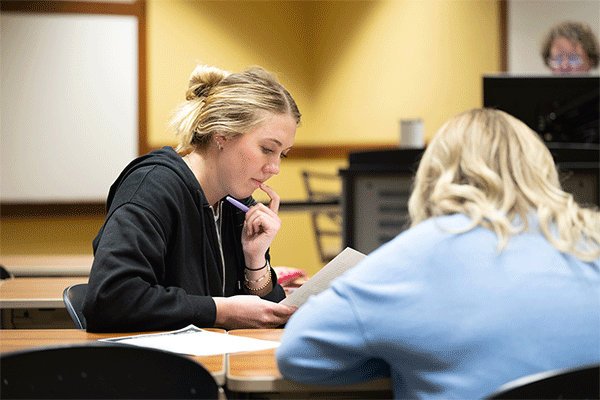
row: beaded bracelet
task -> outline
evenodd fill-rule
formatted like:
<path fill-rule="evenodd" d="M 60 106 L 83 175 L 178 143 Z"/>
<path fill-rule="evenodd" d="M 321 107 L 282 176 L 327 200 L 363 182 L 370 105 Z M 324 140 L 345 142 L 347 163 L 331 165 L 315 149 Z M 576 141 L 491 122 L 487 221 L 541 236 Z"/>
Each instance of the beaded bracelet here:
<path fill-rule="evenodd" d="M 245 282 L 245 285 L 248 290 L 252 292 L 257 292 L 261 291 L 267 287 L 270 284 L 271 280 L 271 275 L 270 270 L 269 268 L 268 274 L 268 278 L 265 284 L 262 286 L 258 288 L 252 288 L 247 284 L 249 283 Z M 262 278 L 257 281 L 261 281 L 264 276 Z"/>
<path fill-rule="evenodd" d="M 269 266 L 266 273 L 258 279 L 256 280 L 249 280 L 245 274 L 245 281 L 249 283 L 257 283 L 261 281 L 268 275 L 270 276 L 270 268 Z"/>

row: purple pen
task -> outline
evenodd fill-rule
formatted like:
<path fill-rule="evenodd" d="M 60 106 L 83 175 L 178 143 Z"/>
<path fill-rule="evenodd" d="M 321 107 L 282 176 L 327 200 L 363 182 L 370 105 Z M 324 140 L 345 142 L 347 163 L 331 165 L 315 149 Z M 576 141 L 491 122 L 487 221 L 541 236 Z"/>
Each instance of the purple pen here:
<path fill-rule="evenodd" d="M 239 209 L 244 212 L 247 212 L 249 209 L 250 208 L 243 204 L 233 198 L 229 196 L 226 196 L 226 200 L 228 201 Z"/>

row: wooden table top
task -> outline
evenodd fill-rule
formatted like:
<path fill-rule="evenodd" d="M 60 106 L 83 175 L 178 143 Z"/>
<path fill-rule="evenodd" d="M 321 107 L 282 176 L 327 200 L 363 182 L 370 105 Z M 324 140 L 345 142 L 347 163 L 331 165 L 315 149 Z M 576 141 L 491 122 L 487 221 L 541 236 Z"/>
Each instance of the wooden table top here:
<path fill-rule="evenodd" d="M 0 331 L 0 352 L 5 353 L 35 347 L 64 345 L 91 342 L 106 338 L 135 335 L 156 332 L 134 333 L 89 333 L 82 330 L 70 329 L 4 329 Z M 214 355 L 212 356 L 188 356 L 203 365 L 213 376 L 217 382 L 221 386 L 225 384 L 225 355 Z M 225 334 L 226 330 L 214 328 L 207 328 L 206 330 Z"/>
<path fill-rule="evenodd" d="M 67 276 L 89 276 L 94 258 L 93 255 L 68 254 L 62 255 L 56 255 L 44 254 L 42 255 L 4 255 L 0 256 L 0 263 L 11 273 L 16 277 Z"/>
<path fill-rule="evenodd" d="M 275 357 L 275 349 L 227 354 L 227 365 L 226 380 L 228 389 L 237 392 L 261 392 L 265 393 L 274 392 L 340 392 L 363 391 L 383 391 L 391 393 L 392 389 L 391 379 L 385 378 L 359 384 L 343 386 L 323 386 L 300 383 L 284 378 L 278 370 Z M 266 340 L 279 341 L 283 333 L 283 329 L 241 329 L 228 331 L 228 334 Z"/>
<path fill-rule="evenodd" d="M 73 284 L 88 282 L 88 277 L 28 277 L 26 278 L 16 278 L 0 280 L 0 309 L 21 308 L 65 308 L 62 296 L 64 289 Z"/>

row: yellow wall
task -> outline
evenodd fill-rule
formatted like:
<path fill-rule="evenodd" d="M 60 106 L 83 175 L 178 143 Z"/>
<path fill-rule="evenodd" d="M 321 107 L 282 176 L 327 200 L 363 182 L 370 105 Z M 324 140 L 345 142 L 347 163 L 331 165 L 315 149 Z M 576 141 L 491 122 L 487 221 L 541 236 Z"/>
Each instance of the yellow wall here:
<path fill-rule="evenodd" d="M 421 118 L 424 122 L 426 139 L 430 139 L 445 120 L 463 110 L 481 105 L 482 75 L 499 71 L 499 6 L 497 0 L 284 1 L 201 1 L 147 0 L 148 141 L 151 147 L 175 144 L 167 128 L 170 113 L 183 98 L 190 74 L 198 62 L 214 65 L 231 71 L 239 71 L 250 65 L 259 65 L 277 73 L 280 80 L 294 96 L 303 115 L 303 122 L 297 133 L 296 145 L 383 144 L 397 143 L 401 118 Z M 66 220 L 2 222 L 2 253 L 20 254 L 31 241 L 41 253 L 87 253 L 91 251 L 91 241 L 103 221 Z M 283 226 L 272 248 L 274 264 L 303 268 L 314 274 L 320 267 L 308 214 L 282 213 Z M 272 178 L 270 184 L 285 201 L 306 198 L 299 173 L 304 168 L 334 172 L 347 164 L 345 159 L 321 160 L 285 160 L 279 176 Z M 67 233 L 57 236 L 40 232 L 56 231 L 57 226 Z"/>
<path fill-rule="evenodd" d="M 165 125 L 171 110 L 181 101 L 191 72 L 198 61 L 234 71 L 256 64 L 277 72 L 282 82 L 295 97 L 304 116 L 303 124 L 297 135 L 297 144 L 326 144 L 397 143 L 400 118 L 423 118 L 428 139 L 452 114 L 481 105 L 482 75 L 499 70 L 499 7 L 496 1 L 441 0 L 341 1 L 177 1 L 149 0 L 148 8 L 149 143 L 154 146 L 174 143 Z"/>
<path fill-rule="evenodd" d="M 176 105 L 183 101 L 190 74 L 198 63 L 213 65 L 234 72 L 243 70 L 248 66 L 259 65 L 277 73 L 280 80 L 292 93 L 302 112 L 308 108 L 309 88 L 304 82 L 307 61 L 306 28 L 303 22 L 303 2 L 261 1 L 175 1 L 151 0 L 147 2 L 148 80 L 148 118 L 149 144 L 154 147 L 174 144 L 173 140 L 166 126 L 170 113 Z"/>
<path fill-rule="evenodd" d="M 68 218 L 12 219 L 3 219 L 0 231 L 1 255 L 51 254 L 92 254 L 92 241 L 98 232 L 103 222 L 102 217 L 70 217 Z"/>
<path fill-rule="evenodd" d="M 360 23 L 352 24 L 352 41 L 337 35 L 337 28 L 346 26 L 342 21 L 336 22 L 335 16 L 348 7 L 360 9 L 363 3 L 327 2 L 327 18 L 323 18 L 324 46 L 317 46 L 316 65 L 336 64 L 326 70 L 318 69 L 318 83 L 311 96 L 310 127 L 306 135 L 312 142 L 329 143 L 358 143 L 371 142 L 396 143 L 399 135 L 399 120 L 405 118 L 423 118 L 426 138 L 430 138 L 448 117 L 468 108 L 478 107 L 481 103 L 482 74 L 499 70 L 498 6 L 494 1 L 396 1 L 374 2 Z"/>

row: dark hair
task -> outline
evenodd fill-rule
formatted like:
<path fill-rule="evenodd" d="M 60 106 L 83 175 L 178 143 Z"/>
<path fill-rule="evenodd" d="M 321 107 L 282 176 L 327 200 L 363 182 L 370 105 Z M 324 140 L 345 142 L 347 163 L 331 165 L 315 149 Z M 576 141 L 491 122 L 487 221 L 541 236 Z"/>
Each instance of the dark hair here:
<path fill-rule="evenodd" d="M 600 55 L 598 41 L 591 28 L 589 25 L 578 22 L 565 21 L 552 27 L 551 29 L 545 37 L 542 46 L 542 56 L 545 64 L 549 67 L 550 53 L 553 42 L 558 38 L 563 37 L 573 42 L 577 42 L 581 44 L 584 51 L 587 55 L 593 68 L 598 67 Z"/>

